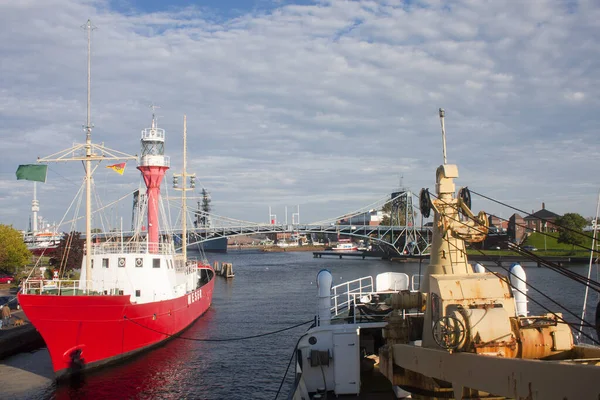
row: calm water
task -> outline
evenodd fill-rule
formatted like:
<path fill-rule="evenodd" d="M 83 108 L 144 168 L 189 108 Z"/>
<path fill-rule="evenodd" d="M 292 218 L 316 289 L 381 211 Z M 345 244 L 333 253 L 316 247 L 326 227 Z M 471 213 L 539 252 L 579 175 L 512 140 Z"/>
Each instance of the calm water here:
<path fill-rule="evenodd" d="M 58 385 L 51 380 L 52 373 L 47 350 L 15 356 L 0 363 L 0 390 L 12 398 L 35 399 L 215 399 L 274 399 L 298 337 L 307 329 L 309 324 L 274 335 L 239 341 L 211 342 L 176 339 L 155 350 L 137 357 L 125 363 L 99 371 L 76 382 Z M 381 260 L 315 259 L 311 253 L 269 253 L 245 251 L 232 251 L 227 254 L 209 255 L 209 259 L 233 263 L 235 275 L 233 280 L 217 279 L 211 309 L 181 336 L 186 338 L 199 339 L 229 339 L 261 334 L 289 327 L 313 319 L 316 308 L 316 275 L 321 268 L 328 268 L 332 273 L 335 284 L 348 280 L 392 270 L 412 274 L 418 273 L 420 265 L 393 263 Z M 543 268 L 526 267 L 527 279 L 546 294 L 553 296 L 572 310 L 580 313 L 583 297 L 583 287 Z M 279 398 L 286 398 L 291 376 L 284 385 Z M 586 265 L 571 268 L 582 274 L 586 274 Z M 530 303 L 530 310 L 535 313 L 541 312 L 540 307 Z M 542 295 L 531 293 L 537 300 Z M 553 304 L 549 309 L 558 310 Z"/>

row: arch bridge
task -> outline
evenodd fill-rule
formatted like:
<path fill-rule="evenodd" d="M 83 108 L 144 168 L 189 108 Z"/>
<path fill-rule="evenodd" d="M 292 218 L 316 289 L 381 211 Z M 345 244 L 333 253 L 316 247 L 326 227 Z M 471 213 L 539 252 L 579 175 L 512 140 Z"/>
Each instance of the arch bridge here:
<path fill-rule="evenodd" d="M 258 223 L 237 220 L 196 210 L 187 210 L 188 218 L 195 215 L 195 220 L 204 222 L 188 230 L 188 245 L 193 245 L 223 238 L 242 235 L 273 234 L 305 235 L 311 238 L 318 234 L 330 236 L 334 235 L 359 238 L 380 248 L 387 253 L 422 255 L 427 254 L 430 246 L 431 232 L 431 227 L 423 226 L 422 219 L 419 227 L 415 223 L 421 211 L 413 204 L 417 196 L 408 190 L 400 190 L 392 195 L 353 212 L 331 219 L 304 224 L 300 223 L 294 219 L 294 224 Z M 383 224 L 371 224 L 374 218 L 383 219 Z M 192 221 L 188 226 L 195 226 Z"/>

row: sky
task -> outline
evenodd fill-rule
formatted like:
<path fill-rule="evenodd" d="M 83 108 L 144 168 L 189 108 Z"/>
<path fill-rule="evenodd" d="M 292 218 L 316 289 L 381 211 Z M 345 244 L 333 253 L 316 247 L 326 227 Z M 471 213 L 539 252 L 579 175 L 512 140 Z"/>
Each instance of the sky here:
<path fill-rule="evenodd" d="M 87 36 L 81 27 L 90 18 L 95 28 L 92 35 L 91 115 L 94 141 L 130 154 L 140 154 L 140 132 L 151 124 L 151 104 L 158 105 L 158 125 L 166 130 L 166 153 L 172 161 L 165 184 L 170 185 L 172 173 L 182 171 L 183 114 L 187 115 L 188 169 L 210 193 L 215 214 L 252 222 L 269 222 L 269 205 L 280 222 L 299 205 L 301 223 L 320 221 L 365 207 L 403 186 L 417 193 L 424 187 L 435 190 L 435 169 L 443 162 L 438 107 L 446 109 L 447 161 L 458 165 L 460 175 L 455 184 L 530 213 L 544 206 L 557 214 L 574 212 L 593 217 L 600 187 L 593 161 L 600 152 L 600 47 L 597 42 L 600 26 L 600 3 L 594 0 L 485 1 L 481 0 L 292 1 L 24 0 L 0 2 L 0 222 L 25 230 L 29 222 L 33 183 L 14 178 L 17 167 L 85 141 Z M 83 170 L 78 163 L 51 163 L 46 184 L 37 184 L 41 213 L 49 222 L 60 221 L 80 186 Z M 94 178 L 100 200 L 106 205 L 135 189 L 141 181 L 134 161 L 129 161 L 123 177 L 100 165 Z M 509 219 L 515 211 L 473 194 L 473 208 Z M 111 218 L 130 212 L 131 200 L 108 209 Z"/>

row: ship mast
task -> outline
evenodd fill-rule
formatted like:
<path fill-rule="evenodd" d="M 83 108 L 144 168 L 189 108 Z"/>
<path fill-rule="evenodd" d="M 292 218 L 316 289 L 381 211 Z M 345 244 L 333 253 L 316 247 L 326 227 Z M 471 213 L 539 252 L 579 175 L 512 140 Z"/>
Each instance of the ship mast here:
<path fill-rule="evenodd" d="M 195 188 L 195 184 L 196 174 L 189 174 L 186 169 L 187 167 L 187 122 L 186 115 L 184 115 L 183 124 L 183 168 L 181 174 L 173 174 L 174 186 L 175 190 L 182 190 L 182 257 L 185 263 L 187 259 L 187 197 L 186 192 Z M 181 177 L 181 187 L 178 186 L 178 178 Z M 189 188 L 187 182 L 187 177 L 190 177 Z"/>
<path fill-rule="evenodd" d="M 91 181 L 92 177 L 91 166 L 92 147 L 91 138 L 92 127 L 91 120 L 91 32 L 93 28 L 90 20 L 88 18 L 86 25 L 88 45 L 87 52 L 87 106 L 86 133 L 85 154 L 86 158 L 85 162 L 86 204 L 86 230 L 85 235 L 86 239 L 85 244 L 86 253 L 85 262 L 86 278 L 87 282 L 90 282 L 91 272 Z"/>
<path fill-rule="evenodd" d="M 186 187 L 182 191 L 182 255 L 184 260 L 187 260 L 187 222 Z M 187 134 L 186 115 L 184 115 L 183 124 L 183 161 L 182 180 L 185 184 L 186 180 L 187 148 Z"/>
<path fill-rule="evenodd" d="M 85 128 L 86 134 L 86 140 L 84 144 L 76 144 L 72 147 L 53 154 L 46 157 L 37 158 L 37 163 L 72 161 L 84 161 L 85 175 L 86 209 L 85 256 L 85 288 L 90 291 L 91 287 L 91 250 L 92 246 L 91 231 L 91 184 L 93 172 L 92 167 L 92 162 L 110 161 L 115 160 L 135 160 L 137 157 L 99 145 L 92 143 L 91 136 L 93 126 L 91 122 L 91 33 L 95 28 L 89 19 L 83 27 L 87 32 L 87 116 Z"/>
<path fill-rule="evenodd" d="M 487 232 L 487 216 L 481 211 L 476 217 L 470 209 L 469 205 L 460 196 L 455 196 L 455 188 L 454 179 L 459 177 L 457 165 L 447 163 L 446 148 L 446 137 L 444 120 L 445 114 L 444 109 L 440 108 L 439 113 L 442 132 L 443 158 L 444 163 L 436 169 L 436 198 L 427 200 L 426 207 L 434 209 L 433 235 L 430 253 L 430 263 L 427 268 L 424 278 L 422 292 L 429 292 L 429 276 L 436 274 L 452 275 L 459 274 L 472 274 L 472 269 L 467 260 L 465 248 L 465 241 L 472 242 L 479 242 L 485 239 Z M 460 214 L 467 216 L 465 221 L 460 220 Z"/>

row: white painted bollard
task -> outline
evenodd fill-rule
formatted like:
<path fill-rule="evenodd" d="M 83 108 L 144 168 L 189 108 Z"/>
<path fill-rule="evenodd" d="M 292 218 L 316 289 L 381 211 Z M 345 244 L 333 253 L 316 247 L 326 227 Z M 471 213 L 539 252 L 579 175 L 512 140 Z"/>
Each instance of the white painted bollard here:
<path fill-rule="evenodd" d="M 512 288 L 516 306 L 517 315 L 526 317 L 528 315 L 528 311 L 527 304 L 528 302 L 526 294 L 527 290 L 526 281 L 526 275 L 524 270 L 522 266 L 517 263 L 513 263 L 509 270 L 509 278 Z"/>
<path fill-rule="evenodd" d="M 333 281 L 331 273 L 327 269 L 322 269 L 317 275 L 318 303 L 318 325 L 329 325 L 331 320 L 331 293 L 332 281 Z"/>
<path fill-rule="evenodd" d="M 477 273 L 484 273 L 485 271 L 485 269 L 482 264 L 478 263 L 477 263 L 472 266 L 474 272 Z"/>

